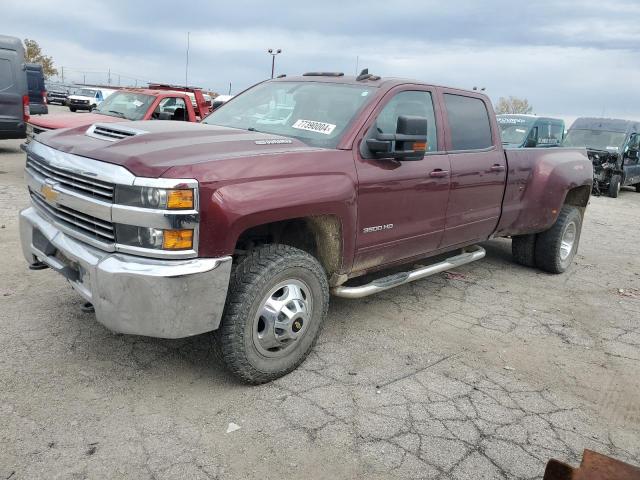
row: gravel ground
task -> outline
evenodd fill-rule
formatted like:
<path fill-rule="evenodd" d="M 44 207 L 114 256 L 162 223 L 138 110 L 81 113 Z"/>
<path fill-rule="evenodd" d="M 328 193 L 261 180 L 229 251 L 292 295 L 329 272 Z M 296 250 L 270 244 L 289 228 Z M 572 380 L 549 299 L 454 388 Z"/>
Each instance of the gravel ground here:
<path fill-rule="evenodd" d="M 640 313 L 640 194 L 624 189 L 618 199 L 593 198 L 587 211 L 579 255 L 570 271 L 558 277 L 511 264 L 509 240 L 486 242 L 487 258 L 457 270 L 360 300 L 333 299 L 326 326 L 314 352 L 298 371 L 269 385 L 250 387 L 235 382 L 213 358 L 208 335 L 174 341 L 112 334 L 79 308 L 83 302 L 54 271 L 28 271 L 18 246 L 17 211 L 28 204 L 22 174 L 23 158 L 18 141 L 1 141 L 0 150 L 0 241 L 2 246 L 0 304 L 0 479 L 99 479 L 106 478 L 166 479 L 401 478 L 485 479 L 540 478 L 549 457 L 577 465 L 585 447 L 640 465 Z M 241 428 L 227 434 L 230 422 Z"/>

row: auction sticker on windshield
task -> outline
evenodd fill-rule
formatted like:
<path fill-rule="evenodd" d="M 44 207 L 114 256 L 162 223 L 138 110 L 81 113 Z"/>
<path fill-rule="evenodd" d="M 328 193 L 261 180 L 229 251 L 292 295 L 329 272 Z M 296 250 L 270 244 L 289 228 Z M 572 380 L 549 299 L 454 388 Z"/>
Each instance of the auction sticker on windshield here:
<path fill-rule="evenodd" d="M 310 131 L 323 134 L 330 135 L 336 127 L 336 125 L 322 122 L 308 120 L 298 119 L 291 127 L 297 129 Z"/>

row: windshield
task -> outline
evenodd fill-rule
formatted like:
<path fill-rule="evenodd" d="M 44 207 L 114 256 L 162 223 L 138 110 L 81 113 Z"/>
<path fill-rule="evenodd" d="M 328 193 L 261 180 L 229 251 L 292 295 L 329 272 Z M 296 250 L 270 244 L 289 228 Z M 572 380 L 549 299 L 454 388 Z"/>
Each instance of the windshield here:
<path fill-rule="evenodd" d="M 627 134 L 623 132 L 614 132 L 602 130 L 578 129 L 572 129 L 567 133 L 562 146 L 569 147 L 583 147 L 598 150 L 605 150 L 615 152 L 620 152 L 624 143 Z"/>
<path fill-rule="evenodd" d="M 202 123 L 255 131 L 296 138 L 312 146 L 335 148 L 346 128 L 360 110 L 372 96 L 373 88 L 357 85 L 305 82 L 287 82 L 280 81 L 261 83 L 221 106 L 207 117 Z"/>
<path fill-rule="evenodd" d="M 76 92 L 76 95 L 91 97 L 94 97 L 96 93 L 96 91 L 94 90 L 84 89 L 80 89 L 80 90 Z"/>
<path fill-rule="evenodd" d="M 150 95 L 130 92 L 116 92 L 106 98 L 94 112 L 107 115 L 115 116 L 130 120 L 139 120 L 143 118 L 156 97 Z"/>
<path fill-rule="evenodd" d="M 497 116 L 497 121 L 500 128 L 501 138 L 503 144 L 522 144 L 535 120 L 535 118 L 510 116 Z"/>

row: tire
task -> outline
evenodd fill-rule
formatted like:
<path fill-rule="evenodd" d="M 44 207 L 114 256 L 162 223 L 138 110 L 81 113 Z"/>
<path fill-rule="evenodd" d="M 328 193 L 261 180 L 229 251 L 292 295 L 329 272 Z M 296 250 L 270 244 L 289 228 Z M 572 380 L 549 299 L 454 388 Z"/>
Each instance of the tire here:
<path fill-rule="evenodd" d="M 534 234 L 531 234 L 512 237 L 512 256 L 515 262 L 521 265 L 529 267 L 536 267 L 535 257 L 536 235 Z"/>
<path fill-rule="evenodd" d="M 253 384 L 265 383 L 283 376 L 297 368 L 305 359 L 316 342 L 328 309 L 329 299 L 329 289 L 325 271 L 314 257 L 299 249 L 284 245 L 266 245 L 253 251 L 239 261 L 232 271 L 224 313 L 220 327 L 214 334 L 215 347 L 218 355 L 232 373 L 244 381 Z M 270 323 L 274 320 L 282 325 L 289 325 L 286 329 L 270 328 Z M 264 309 L 265 303 L 271 303 L 271 309 Z M 279 313 L 271 317 L 275 308 Z"/>
<path fill-rule="evenodd" d="M 617 198 L 619 194 L 621 187 L 621 182 L 622 180 L 620 175 L 613 175 L 611 178 L 609 185 L 608 191 L 607 193 L 609 197 L 613 198 Z"/>
<path fill-rule="evenodd" d="M 72 112 L 76 112 L 77 109 L 74 107 L 69 107 L 70 111 Z"/>
<path fill-rule="evenodd" d="M 91 105 L 88 110 L 91 113 L 96 107 L 95 105 Z"/>
<path fill-rule="evenodd" d="M 551 273 L 563 273 L 571 264 L 578 248 L 582 224 L 582 214 L 580 208 L 570 205 L 564 205 L 561 210 L 557 220 L 551 228 L 537 235 L 535 250 L 535 260 L 538 268 Z M 570 248 L 566 247 L 570 242 Z"/>
<path fill-rule="evenodd" d="M 635 191 L 638 193 L 640 193 L 640 183 L 636 184 L 635 185 Z"/>

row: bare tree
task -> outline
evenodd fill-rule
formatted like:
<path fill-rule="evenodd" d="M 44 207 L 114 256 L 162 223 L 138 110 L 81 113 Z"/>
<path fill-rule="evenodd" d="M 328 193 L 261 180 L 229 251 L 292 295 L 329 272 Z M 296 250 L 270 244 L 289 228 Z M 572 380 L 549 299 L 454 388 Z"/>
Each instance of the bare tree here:
<path fill-rule="evenodd" d="M 500 97 L 496 105 L 495 104 L 495 109 L 497 114 L 529 114 L 533 111 L 533 107 L 531 106 L 526 98 L 519 98 L 511 96 L 507 98 L 505 97 Z"/>
<path fill-rule="evenodd" d="M 58 74 L 58 71 L 55 67 L 52 57 L 44 55 L 37 41 L 30 39 L 24 39 L 25 49 L 25 61 L 28 63 L 37 63 L 42 65 L 43 73 L 45 78 L 49 78 Z"/>

